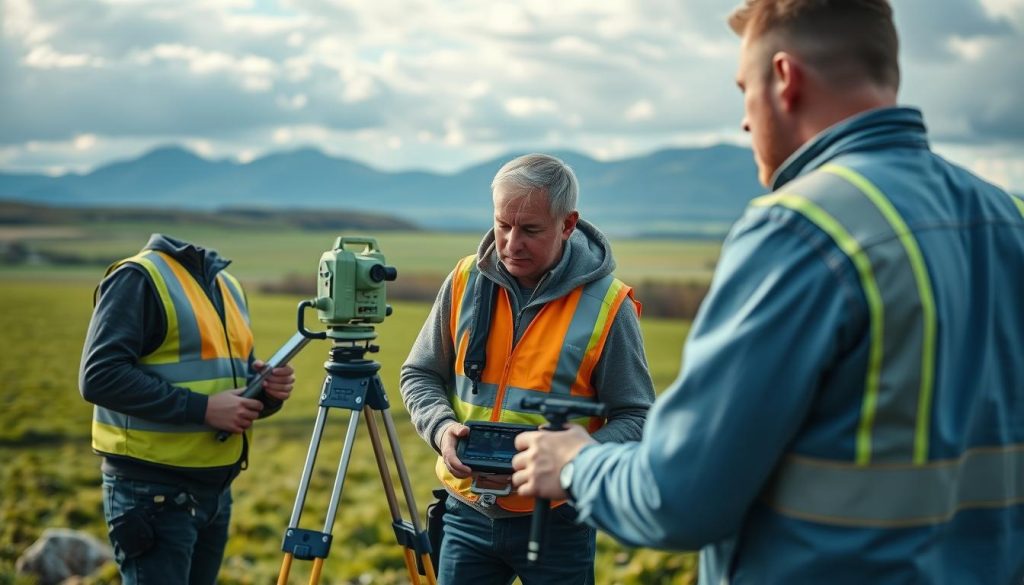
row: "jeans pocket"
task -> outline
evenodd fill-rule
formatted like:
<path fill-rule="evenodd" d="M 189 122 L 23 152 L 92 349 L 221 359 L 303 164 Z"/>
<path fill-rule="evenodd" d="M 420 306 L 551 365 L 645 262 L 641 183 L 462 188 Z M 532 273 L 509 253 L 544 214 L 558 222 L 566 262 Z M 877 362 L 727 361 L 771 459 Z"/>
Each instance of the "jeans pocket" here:
<path fill-rule="evenodd" d="M 444 508 L 446 514 L 453 514 L 457 513 L 460 507 L 464 505 L 456 497 L 449 494 L 444 502 Z"/>

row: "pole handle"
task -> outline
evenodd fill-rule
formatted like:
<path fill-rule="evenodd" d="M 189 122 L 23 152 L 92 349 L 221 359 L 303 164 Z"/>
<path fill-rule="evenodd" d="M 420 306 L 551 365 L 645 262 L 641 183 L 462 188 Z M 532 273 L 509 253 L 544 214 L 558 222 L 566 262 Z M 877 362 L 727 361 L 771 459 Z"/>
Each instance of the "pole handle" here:
<path fill-rule="evenodd" d="M 548 516 L 550 511 L 550 500 L 542 498 L 537 498 L 535 502 L 535 507 L 533 512 L 527 554 L 527 559 L 530 564 L 534 564 L 538 563 L 541 552 L 545 539 L 548 520 Z"/>

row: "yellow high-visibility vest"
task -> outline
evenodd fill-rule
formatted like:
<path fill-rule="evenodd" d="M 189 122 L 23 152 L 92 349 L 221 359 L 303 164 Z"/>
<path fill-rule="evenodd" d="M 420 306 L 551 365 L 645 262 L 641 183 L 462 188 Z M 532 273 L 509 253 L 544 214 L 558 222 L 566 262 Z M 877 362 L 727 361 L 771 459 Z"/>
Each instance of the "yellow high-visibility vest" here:
<path fill-rule="evenodd" d="M 157 349 L 139 359 L 138 368 L 174 385 L 207 395 L 244 386 L 248 371 L 248 358 L 253 349 L 253 336 L 250 328 L 248 311 L 240 283 L 232 276 L 222 270 L 217 276 L 217 284 L 222 295 L 225 315 L 223 321 L 203 288 L 179 262 L 164 252 L 148 250 L 112 265 L 107 271 L 107 276 L 125 263 L 137 264 L 149 274 L 165 310 L 167 326 L 165 339 Z M 162 465 L 189 468 L 210 468 L 234 465 L 242 455 L 243 437 L 233 433 L 224 443 L 216 440 L 216 429 L 200 424 L 173 425 L 128 415 L 96 405 L 94 409 L 92 429 L 92 447 L 98 453 L 131 458 Z"/>

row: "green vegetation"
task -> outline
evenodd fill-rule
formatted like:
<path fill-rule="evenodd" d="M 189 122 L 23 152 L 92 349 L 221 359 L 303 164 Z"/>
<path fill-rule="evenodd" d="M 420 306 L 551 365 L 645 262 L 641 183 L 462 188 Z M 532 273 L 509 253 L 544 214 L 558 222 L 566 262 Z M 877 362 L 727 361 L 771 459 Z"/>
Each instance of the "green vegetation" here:
<path fill-rule="evenodd" d="M 321 252 L 332 244 L 337 235 L 368 234 L 376 238 L 388 261 L 399 268 L 399 283 L 407 276 L 424 276 L 439 279 L 449 272 L 459 258 L 476 251 L 481 233 L 442 233 L 372 229 L 307 229 L 284 221 L 274 222 L 266 218 L 229 226 L 210 221 L 157 218 L 127 219 L 117 215 L 92 214 L 71 223 L 63 220 L 36 224 L 0 224 L 0 278 L 78 278 L 92 281 L 111 262 L 136 252 L 153 232 L 160 232 L 216 249 L 235 262 L 231 270 L 248 283 L 276 281 L 291 275 L 294 279 L 308 278 L 310 290 L 314 285 L 315 263 Z M 666 239 L 612 240 L 620 278 L 636 286 L 644 282 L 692 282 L 706 284 L 717 260 L 720 244 L 713 241 Z M 5 251 L 18 246 L 28 255 L 17 262 L 4 262 Z M 54 271 L 54 263 L 59 264 L 60 271 Z"/>
<path fill-rule="evenodd" d="M 47 527 L 67 527 L 87 531 L 105 540 L 99 482 L 98 459 L 89 448 L 91 408 L 77 393 L 77 367 L 90 314 L 93 288 L 103 269 L 97 265 L 62 269 L 43 265 L 26 268 L 0 268 L 0 344 L 6 351 L 0 371 L 9 388 L 0 394 L 0 517 L 0 585 L 15 584 L 14 561 Z M 250 468 L 235 482 L 235 504 L 231 536 L 222 573 L 222 584 L 274 583 L 281 558 L 280 541 L 289 518 L 315 415 L 327 344 L 317 341 L 295 360 L 298 381 L 295 394 L 280 414 L 258 424 Z M 151 231 L 163 231 L 217 248 L 236 260 L 233 270 L 248 283 L 264 279 L 278 279 L 290 272 L 308 274 L 312 293 L 316 260 L 337 233 L 290 230 L 244 233 L 197 225 L 178 226 L 99 223 L 66 231 L 29 234 L 32 245 L 105 261 L 136 252 Z M 360 430 L 334 528 L 334 546 L 324 569 L 322 583 L 403 583 L 408 581 L 365 430 Z M 433 475 L 434 454 L 414 432 L 398 396 L 398 370 L 429 308 L 429 304 L 395 302 L 394 315 L 378 327 L 382 378 L 389 395 L 421 517 L 437 482 Z M 694 555 L 625 549 L 602 534 L 598 542 L 598 582 L 624 584 L 685 584 L 694 582 Z M 376 235 L 388 259 L 403 273 L 448 271 L 454 259 L 474 249 L 477 236 L 384 232 Z M 696 250 L 694 264 L 711 261 L 718 248 L 677 242 L 647 242 L 619 245 L 621 267 L 641 266 L 639 277 L 670 276 L 680 269 L 671 256 Z M 297 297 L 253 292 L 250 296 L 259 356 L 266 356 L 294 332 Z M 343 438 L 344 419 L 336 414 L 330 419 L 306 503 L 302 527 L 321 529 Z M 644 318 L 643 330 L 656 387 L 663 388 L 677 375 L 685 322 Z M 295 562 L 291 583 L 307 581 L 310 563 Z M 110 564 L 91 583 L 117 583 L 116 572 Z"/>

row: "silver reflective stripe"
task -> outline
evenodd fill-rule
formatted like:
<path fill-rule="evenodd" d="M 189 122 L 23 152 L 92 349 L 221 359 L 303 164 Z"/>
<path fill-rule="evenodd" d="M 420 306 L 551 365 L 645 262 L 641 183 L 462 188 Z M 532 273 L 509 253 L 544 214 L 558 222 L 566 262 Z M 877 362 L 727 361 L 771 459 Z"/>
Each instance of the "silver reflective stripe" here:
<path fill-rule="evenodd" d="M 455 375 L 456 396 L 463 402 L 476 406 L 480 406 L 490 408 L 494 406 L 497 399 L 498 385 L 493 383 L 479 382 L 477 386 L 477 394 L 472 393 L 472 382 L 467 376 L 459 375 Z"/>
<path fill-rule="evenodd" d="M 201 360 L 202 342 L 197 319 L 193 307 L 177 276 L 160 254 L 152 252 L 145 255 L 145 258 L 153 262 L 164 281 L 176 312 L 179 331 L 179 361 Z"/>
<path fill-rule="evenodd" d="M 187 362 L 150 364 L 138 363 L 138 369 L 155 375 L 173 384 L 178 384 L 186 382 L 224 378 L 233 378 L 235 372 L 246 372 L 248 367 L 247 362 L 241 359 L 225 358 L 218 358 Z"/>
<path fill-rule="evenodd" d="M 835 171 L 813 173 L 786 187 L 784 193 L 764 197 L 761 205 L 776 203 L 797 210 L 829 234 L 857 267 L 869 306 L 871 342 L 856 443 L 856 461 L 861 464 L 877 461 L 887 462 L 926 461 L 929 423 L 935 325 L 930 283 L 915 241 L 900 217 L 882 195 L 861 177 L 841 167 L 832 166 Z M 842 173 L 850 174 L 863 184 L 857 185 Z"/>
<path fill-rule="evenodd" d="M 1000 508 L 1024 503 L 1024 444 L 999 448 L 978 448 L 967 451 L 958 459 L 931 462 L 923 465 L 905 464 L 882 464 L 868 465 L 846 464 L 791 455 L 785 459 L 765 496 L 768 505 L 787 516 L 830 525 L 893 528 L 934 525 L 945 522 L 962 510 L 981 508 Z"/>
<path fill-rule="evenodd" d="M 579 372 L 598 318 L 601 313 L 608 289 L 615 281 L 614 276 L 608 275 L 584 286 L 576 309 L 565 336 L 552 382 L 552 394 L 569 395 Z"/>
<path fill-rule="evenodd" d="M 459 319 L 457 324 L 456 333 L 456 338 L 452 341 L 456 349 L 466 331 L 470 331 L 475 318 L 476 302 L 474 297 L 475 289 L 475 280 L 479 277 L 479 273 L 475 266 L 470 269 L 467 276 L 465 288 L 460 303 Z"/>
<path fill-rule="evenodd" d="M 182 433 L 213 432 L 212 428 L 205 425 L 195 424 L 179 424 L 161 423 L 122 414 L 96 405 L 94 409 L 94 420 L 120 429 L 150 431 L 178 434 Z"/>
<path fill-rule="evenodd" d="M 250 325 L 248 310 L 242 290 L 236 286 L 237 282 L 233 277 L 222 271 L 217 277 L 225 284 L 241 314 L 246 323 Z M 227 312 L 227 306 L 223 309 Z"/>

